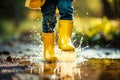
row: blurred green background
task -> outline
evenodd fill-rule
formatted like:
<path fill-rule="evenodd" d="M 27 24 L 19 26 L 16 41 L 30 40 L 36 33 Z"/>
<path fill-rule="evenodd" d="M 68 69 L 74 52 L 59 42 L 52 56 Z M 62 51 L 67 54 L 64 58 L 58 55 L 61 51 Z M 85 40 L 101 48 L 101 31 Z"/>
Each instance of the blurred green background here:
<path fill-rule="evenodd" d="M 75 46 L 78 47 L 79 45 L 77 44 L 82 44 L 80 45 L 85 46 L 87 45 L 92 46 L 96 45 L 106 47 L 120 48 L 120 0 L 75 0 L 77 1 L 73 2 L 74 8 L 74 23 L 73 36 L 72 40 Z M 41 24 L 42 18 L 40 10 L 32 10 L 25 7 L 25 0 L 1 0 L 0 5 L 0 41 L 1 43 L 5 41 L 11 40 L 17 40 L 25 42 L 32 42 L 32 41 L 36 42 L 40 42 L 41 36 Z M 58 13 L 57 16 L 59 17 Z M 57 30 L 57 25 L 56 28 Z"/>

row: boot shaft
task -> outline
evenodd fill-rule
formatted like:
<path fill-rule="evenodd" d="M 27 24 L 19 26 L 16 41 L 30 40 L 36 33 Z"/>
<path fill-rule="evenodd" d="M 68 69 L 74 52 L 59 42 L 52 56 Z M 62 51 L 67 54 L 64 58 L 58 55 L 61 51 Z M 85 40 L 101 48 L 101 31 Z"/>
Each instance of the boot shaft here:
<path fill-rule="evenodd" d="M 55 37 L 54 33 L 44 33 L 43 31 L 42 36 L 43 41 L 44 45 L 44 48 L 49 47 L 54 47 L 55 42 L 53 41 L 55 41 Z"/>
<path fill-rule="evenodd" d="M 73 26 L 73 21 L 69 20 L 60 20 L 59 23 L 59 34 L 57 35 L 61 35 L 63 37 L 71 37 Z"/>

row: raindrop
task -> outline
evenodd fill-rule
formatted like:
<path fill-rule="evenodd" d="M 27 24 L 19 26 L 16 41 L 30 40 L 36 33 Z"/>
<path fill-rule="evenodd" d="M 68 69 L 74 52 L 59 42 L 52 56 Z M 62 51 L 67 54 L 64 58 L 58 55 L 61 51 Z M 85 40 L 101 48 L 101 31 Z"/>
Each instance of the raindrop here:
<path fill-rule="evenodd" d="M 86 12 L 86 15 L 89 15 L 89 12 Z"/>
<path fill-rule="evenodd" d="M 37 18 L 36 21 L 39 21 L 41 19 Z"/>

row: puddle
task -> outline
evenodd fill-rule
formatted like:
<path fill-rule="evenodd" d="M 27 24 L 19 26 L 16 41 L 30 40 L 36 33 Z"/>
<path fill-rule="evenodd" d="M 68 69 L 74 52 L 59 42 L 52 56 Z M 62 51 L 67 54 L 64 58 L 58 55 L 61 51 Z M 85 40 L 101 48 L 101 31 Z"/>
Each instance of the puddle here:
<path fill-rule="evenodd" d="M 79 49 L 76 51 L 77 55 L 77 59 L 74 62 L 70 61 L 61 61 L 54 63 L 47 63 L 42 61 L 41 58 L 42 50 L 38 50 L 42 48 L 38 48 L 41 46 L 32 46 L 32 47 L 28 45 L 29 46 L 22 45 L 22 47 L 13 48 L 8 46 L 4 48 L 5 47 L 0 48 L 7 51 L 11 53 L 9 53 L 3 54 L 4 50 L 0 55 L 0 80 L 120 80 L 120 52 L 119 50 L 109 49 L 87 49 L 83 50 Z M 75 55 L 68 55 L 71 56 L 74 60 L 73 56 Z M 6 59 L 7 56 L 12 56 L 10 57 Z M 27 48 L 26 49 L 24 48 L 23 47 L 23 46 Z M 18 52 L 21 51 L 20 53 L 15 53 Z M 66 58 L 64 55 L 64 59 Z M 60 59 L 62 57 L 61 55 Z"/>
<path fill-rule="evenodd" d="M 80 61 L 72 62 L 62 62 L 64 61 L 54 63 L 50 63 L 42 62 L 39 58 L 39 56 L 25 56 L 27 57 L 22 57 L 15 61 L 11 62 L 0 62 L 0 80 L 11 80 L 8 78 L 12 78 L 12 80 L 25 80 L 20 77 L 24 77 L 28 80 L 30 80 L 30 76 L 31 78 L 35 78 L 35 80 L 120 80 L 120 59 L 106 59 L 108 58 L 100 59 L 96 59 L 94 58 L 88 59 L 84 61 L 78 62 Z M 20 78 L 18 79 L 14 79 L 16 76 Z M 3 75 L 7 75 L 7 77 L 4 77 L 3 79 Z M 28 76 L 27 78 L 25 77 Z"/>

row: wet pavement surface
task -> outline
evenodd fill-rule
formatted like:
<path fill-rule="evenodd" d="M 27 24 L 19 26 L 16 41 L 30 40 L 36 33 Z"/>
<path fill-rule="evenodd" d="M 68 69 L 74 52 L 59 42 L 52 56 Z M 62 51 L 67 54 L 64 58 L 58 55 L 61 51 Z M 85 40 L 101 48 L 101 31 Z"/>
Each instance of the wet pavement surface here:
<path fill-rule="evenodd" d="M 77 59 L 73 61 L 62 61 L 47 63 L 49 62 L 44 62 L 41 55 L 42 53 L 42 47 L 37 45 L 29 44 L 19 44 L 15 45 L 1 45 L 0 48 L 0 80 L 120 80 L 120 54 L 119 50 L 101 49 L 88 49 L 80 51 L 77 50 Z"/>

